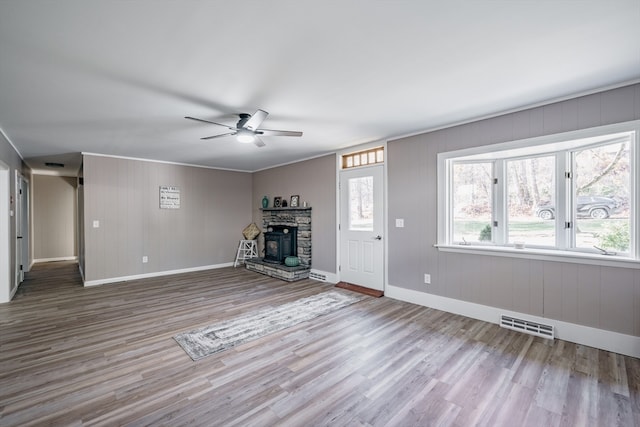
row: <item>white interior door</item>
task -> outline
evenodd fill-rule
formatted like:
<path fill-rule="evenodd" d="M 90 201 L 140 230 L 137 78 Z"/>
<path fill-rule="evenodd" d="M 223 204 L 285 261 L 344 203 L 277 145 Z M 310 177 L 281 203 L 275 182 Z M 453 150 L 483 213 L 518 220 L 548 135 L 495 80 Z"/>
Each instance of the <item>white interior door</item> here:
<path fill-rule="evenodd" d="M 378 290 L 383 290 L 384 276 L 384 252 L 383 231 L 384 227 L 383 188 L 383 165 L 376 166 L 348 169 L 340 173 L 340 205 L 341 209 L 340 234 L 340 277 L 342 281 Z"/>

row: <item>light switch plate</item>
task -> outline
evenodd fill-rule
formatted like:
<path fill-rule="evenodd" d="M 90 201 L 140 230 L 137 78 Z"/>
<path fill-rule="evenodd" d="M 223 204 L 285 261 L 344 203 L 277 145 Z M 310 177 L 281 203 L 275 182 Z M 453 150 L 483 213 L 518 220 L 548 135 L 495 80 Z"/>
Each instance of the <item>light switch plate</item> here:
<path fill-rule="evenodd" d="M 403 228 L 404 226 L 404 219 L 398 218 L 395 220 L 395 224 L 397 228 Z"/>
<path fill-rule="evenodd" d="M 98 228 L 100 227 L 100 223 L 99 220 L 94 220 L 93 223 L 93 228 Z"/>

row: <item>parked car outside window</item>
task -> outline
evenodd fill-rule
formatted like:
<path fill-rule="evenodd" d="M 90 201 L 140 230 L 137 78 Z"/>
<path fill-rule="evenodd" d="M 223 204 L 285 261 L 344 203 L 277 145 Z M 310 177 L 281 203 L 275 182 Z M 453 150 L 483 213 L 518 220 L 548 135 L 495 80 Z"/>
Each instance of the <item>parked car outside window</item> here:
<path fill-rule="evenodd" d="M 578 196 L 577 199 L 576 211 L 577 217 L 582 218 L 605 219 L 618 212 L 620 204 L 616 199 L 602 196 Z M 540 205 L 536 208 L 536 215 L 543 220 L 551 220 L 555 218 L 555 206 L 551 203 Z"/>

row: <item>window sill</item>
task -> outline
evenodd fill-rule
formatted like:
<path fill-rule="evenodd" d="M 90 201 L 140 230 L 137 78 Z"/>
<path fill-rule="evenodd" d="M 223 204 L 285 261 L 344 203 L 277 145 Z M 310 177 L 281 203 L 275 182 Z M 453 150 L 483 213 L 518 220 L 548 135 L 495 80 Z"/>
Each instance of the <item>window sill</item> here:
<path fill-rule="evenodd" d="M 440 251 L 480 255 L 519 258 L 534 260 L 575 263 L 582 264 L 618 267 L 640 269 L 640 261 L 626 257 L 611 255 L 602 255 L 586 253 L 529 248 L 517 249 L 510 247 L 482 246 L 478 245 L 453 245 L 435 244 L 434 246 Z"/>

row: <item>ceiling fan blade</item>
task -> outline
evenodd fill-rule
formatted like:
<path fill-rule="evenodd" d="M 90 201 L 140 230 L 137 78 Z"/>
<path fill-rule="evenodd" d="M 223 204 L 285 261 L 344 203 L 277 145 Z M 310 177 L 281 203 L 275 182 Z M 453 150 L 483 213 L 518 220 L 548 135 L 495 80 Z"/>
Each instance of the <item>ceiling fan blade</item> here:
<path fill-rule="evenodd" d="M 256 132 L 261 135 L 268 136 L 286 136 L 301 137 L 304 133 L 300 131 L 292 131 L 276 130 L 262 129 L 258 129 Z"/>
<path fill-rule="evenodd" d="M 237 134 L 237 132 L 231 132 L 227 133 L 221 134 L 205 137 L 199 138 L 202 140 L 207 140 L 216 138 L 221 137 L 228 136 L 232 136 Z"/>
<path fill-rule="evenodd" d="M 263 110 L 258 109 L 249 119 L 242 127 L 248 129 L 252 131 L 256 131 L 261 124 L 265 120 L 269 113 Z"/>
<path fill-rule="evenodd" d="M 228 126 L 228 125 L 218 123 L 204 119 L 197 118 L 188 116 L 185 116 L 186 119 L 207 123 L 225 127 L 231 130 L 236 130 L 236 128 Z"/>
<path fill-rule="evenodd" d="M 256 134 L 254 144 L 258 147 L 264 147 L 266 145 Z"/>

